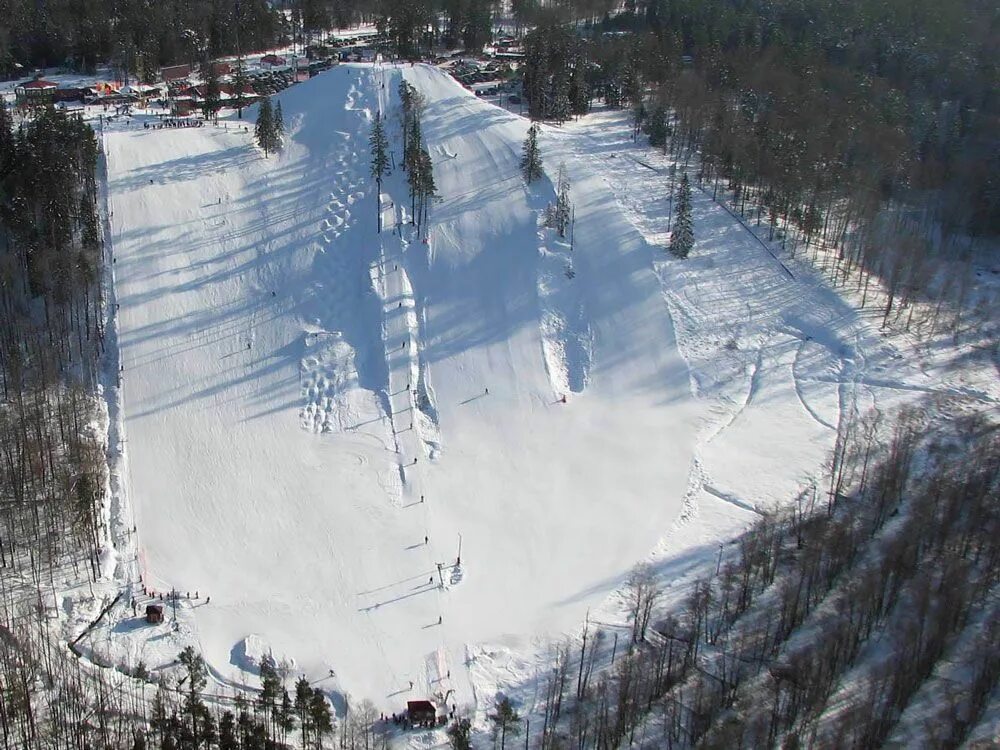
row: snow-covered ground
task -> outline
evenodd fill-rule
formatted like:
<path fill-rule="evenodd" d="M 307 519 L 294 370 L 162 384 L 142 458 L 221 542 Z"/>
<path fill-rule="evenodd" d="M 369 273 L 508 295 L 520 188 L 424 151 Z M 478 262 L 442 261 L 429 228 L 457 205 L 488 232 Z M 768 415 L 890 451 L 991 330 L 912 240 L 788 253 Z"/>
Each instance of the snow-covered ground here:
<path fill-rule="evenodd" d="M 574 281 L 551 271 L 540 250 L 539 213 L 553 193 L 549 184 L 526 191 L 517 168 L 526 122 L 474 99 L 444 74 L 432 69 L 343 66 L 286 92 L 281 99 L 290 137 L 282 156 L 267 160 L 235 129 L 108 130 L 106 141 L 120 321 L 130 488 L 147 587 L 193 594 L 182 606 L 183 635 L 194 638 L 221 680 L 245 682 L 245 639 L 251 635 L 314 679 L 335 674 L 328 684 L 389 709 L 409 697 L 455 688 L 460 704 L 476 700 L 465 669 L 467 644 L 497 641 L 510 644 L 575 628 L 587 610 L 616 588 L 632 563 L 647 554 L 681 510 L 698 412 L 653 268 L 653 253 L 600 183 L 580 190 Z M 408 204 L 402 172 L 383 186 L 388 229 L 379 239 L 367 144 L 371 118 L 380 105 L 388 115 L 403 73 L 429 100 L 423 124 L 440 195 L 427 245 L 406 224 Z M 130 628 L 125 637 L 142 641 L 156 629 Z M 539 295 L 550 275 L 564 290 Z M 150 651 L 145 661 L 160 664 L 173 655 Z M 163 639 L 130 649 L 161 648 Z"/>
<path fill-rule="evenodd" d="M 526 189 L 517 167 L 527 121 L 475 98 L 444 73 L 428 67 L 345 65 L 281 94 L 288 136 L 283 154 L 265 160 L 240 128 L 128 129 L 113 124 L 105 135 L 123 372 L 128 497 L 138 523 L 138 561 L 148 588 L 192 593 L 179 604 L 177 629 L 139 625 L 124 599 L 88 647 L 106 658 L 164 666 L 190 641 L 203 651 L 220 683 L 254 684 L 255 663 L 268 650 L 332 691 L 370 698 L 388 712 L 407 699 L 456 691 L 447 702 L 487 709 L 497 691 L 511 693 L 528 711 L 553 640 L 577 631 L 587 612 L 610 629 L 624 622 L 618 590 L 633 563 L 650 558 L 669 580 L 681 581 L 761 510 L 788 502 L 820 472 L 841 415 L 930 393 L 997 407 L 996 372 L 969 366 L 962 376 L 899 348 L 801 263 L 778 260 L 709 194 L 694 194 L 696 251 L 683 263 L 665 254 L 670 161 L 630 141 L 627 113 L 599 113 L 561 128 L 545 128 L 540 141 L 548 177 Z M 368 134 L 376 110 L 389 115 L 396 161 L 395 91 L 402 75 L 428 98 L 423 127 L 439 191 L 426 244 L 410 225 L 404 173 L 393 173 L 378 200 L 369 173 Z M 576 216 L 572 247 L 539 224 L 560 164 L 566 164 Z M 374 232 L 379 209 L 387 231 Z"/>

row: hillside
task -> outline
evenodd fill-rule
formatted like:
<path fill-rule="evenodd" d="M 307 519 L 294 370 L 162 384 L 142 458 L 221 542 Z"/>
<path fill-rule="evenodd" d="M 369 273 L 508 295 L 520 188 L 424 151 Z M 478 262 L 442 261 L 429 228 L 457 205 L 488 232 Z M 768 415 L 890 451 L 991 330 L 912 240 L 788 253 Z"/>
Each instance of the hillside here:
<path fill-rule="evenodd" d="M 414 681 L 415 695 L 454 687 L 462 703 L 475 701 L 463 667 L 467 643 L 525 640 L 575 627 L 589 607 L 601 601 L 678 515 L 687 480 L 696 410 L 645 243 L 600 183 L 574 193 L 579 205 L 572 285 L 538 225 L 538 213 L 553 196 L 551 184 L 526 192 L 517 168 L 526 122 L 474 99 L 438 71 L 344 66 L 285 93 L 281 100 L 290 137 L 280 158 L 265 160 L 240 129 L 117 130 L 106 136 L 120 327 L 129 495 L 135 510 L 143 581 L 155 591 L 199 592 L 202 600 L 182 603 L 179 632 L 163 644 L 144 629 L 129 629 L 127 653 L 152 665 L 170 660 L 178 643 L 195 640 L 221 681 L 248 682 L 247 636 L 314 679 L 336 675 L 324 684 L 390 707 Z M 428 98 L 423 124 L 441 200 L 433 208 L 429 242 L 424 245 L 405 224 L 407 199 L 402 174 L 390 177 L 382 204 L 403 223 L 401 236 L 375 233 L 376 200 L 368 171 L 367 136 L 377 107 L 391 115 L 399 78 L 404 75 Z M 453 567 L 462 538 L 461 568 Z"/>
<path fill-rule="evenodd" d="M 282 154 L 267 159 L 252 143 L 254 111 L 216 127 L 151 129 L 114 123 L 103 132 L 123 383 L 120 526 L 117 573 L 142 611 L 149 591 L 180 591 L 175 626 L 145 627 L 124 596 L 80 647 L 98 661 L 170 671 L 181 648 L 192 644 L 208 661 L 217 690 L 258 685 L 258 664 L 267 653 L 327 692 L 342 715 L 345 700 L 371 699 L 379 711 L 397 711 L 407 699 L 437 695 L 484 720 L 498 694 L 510 695 L 527 717 L 542 713 L 555 650 L 588 619 L 602 639 L 600 668 L 612 638 L 629 631 L 626 579 L 636 562 L 651 561 L 671 607 L 683 601 L 693 580 L 716 568 L 720 544 L 820 482 L 839 431 L 867 412 L 888 413 L 917 398 L 942 399 L 972 411 L 996 407 L 998 386 L 988 362 L 943 340 L 919 350 L 904 336 L 884 334 L 801 258 L 791 258 L 701 187 L 694 192 L 695 249 L 684 263 L 664 253 L 675 161 L 629 139 L 628 112 L 603 111 L 562 127 L 543 127 L 540 142 L 547 177 L 527 188 L 517 167 L 528 121 L 474 98 L 442 72 L 426 66 L 346 65 L 280 94 L 288 134 Z M 394 159 L 400 161 L 397 88 L 404 78 L 426 99 L 421 126 L 438 188 L 426 238 L 411 224 L 405 173 L 394 170 L 378 200 L 369 170 L 368 136 L 376 111 L 387 116 Z M 541 226 L 563 166 L 576 218 L 566 239 Z"/>

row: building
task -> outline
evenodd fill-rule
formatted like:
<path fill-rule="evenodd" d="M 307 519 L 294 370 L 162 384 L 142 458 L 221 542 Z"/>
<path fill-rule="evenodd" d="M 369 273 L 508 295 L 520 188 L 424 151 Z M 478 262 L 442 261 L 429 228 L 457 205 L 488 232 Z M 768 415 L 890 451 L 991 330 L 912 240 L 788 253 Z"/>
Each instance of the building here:
<path fill-rule="evenodd" d="M 42 79 L 37 79 L 15 87 L 15 95 L 18 102 L 51 101 L 58 86 L 56 83 Z"/>
<path fill-rule="evenodd" d="M 427 700 L 407 701 L 407 719 L 411 725 L 416 726 L 432 727 L 436 725 L 437 717 L 437 713 L 436 708 L 433 703 Z"/>
<path fill-rule="evenodd" d="M 167 82 L 181 79 L 189 77 L 191 74 L 191 66 L 186 64 L 172 66 L 161 68 L 160 74 L 163 80 Z"/>
<path fill-rule="evenodd" d="M 159 624 L 164 622 L 164 614 L 162 605 L 150 604 L 146 606 L 145 615 L 147 623 L 152 624 Z"/>
<path fill-rule="evenodd" d="M 232 66 L 227 62 L 218 61 L 220 62 L 212 62 L 210 65 L 211 72 L 218 77 L 229 75 L 232 71 Z"/>

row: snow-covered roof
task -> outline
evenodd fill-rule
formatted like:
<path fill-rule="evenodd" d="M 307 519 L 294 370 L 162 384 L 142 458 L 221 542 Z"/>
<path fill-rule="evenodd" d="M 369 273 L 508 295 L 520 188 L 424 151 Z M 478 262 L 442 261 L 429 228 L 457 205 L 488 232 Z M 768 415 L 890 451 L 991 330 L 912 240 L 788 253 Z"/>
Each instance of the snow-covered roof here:
<path fill-rule="evenodd" d="M 38 79 L 24 84 L 20 87 L 27 90 L 44 90 L 57 88 L 59 84 L 42 79 Z"/>

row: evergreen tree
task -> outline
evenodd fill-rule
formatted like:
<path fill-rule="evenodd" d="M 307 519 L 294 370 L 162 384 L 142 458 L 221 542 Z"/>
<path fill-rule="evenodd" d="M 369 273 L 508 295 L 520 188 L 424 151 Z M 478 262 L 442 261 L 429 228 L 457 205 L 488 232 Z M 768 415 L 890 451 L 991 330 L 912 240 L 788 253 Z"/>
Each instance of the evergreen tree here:
<path fill-rule="evenodd" d="M 575 61 L 570 77 L 568 96 L 571 113 L 578 116 L 584 115 L 588 112 L 590 104 L 589 85 L 586 79 L 586 59 L 580 54 Z"/>
<path fill-rule="evenodd" d="M 495 714 L 489 714 L 488 718 L 493 724 L 493 731 L 494 743 L 499 736 L 500 742 L 500 750 L 504 750 L 507 734 L 515 737 L 519 735 L 521 731 L 519 714 L 513 707 L 508 698 L 504 697 L 498 702 Z"/>
<path fill-rule="evenodd" d="M 529 127 L 523 146 L 523 150 L 520 166 L 524 178 L 529 184 L 543 175 L 542 163 L 537 142 L 537 138 L 538 130 L 537 125 L 533 124 Z"/>
<path fill-rule="evenodd" d="M 178 657 L 178 661 L 187 669 L 186 684 L 186 693 L 183 709 L 189 720 L 193 746 L 198 747 L 202 740 L 208 740 L 214 733 L 214 726 L 207 708 L 201 698 L 201 694 L 207 682 L 207 669 L 201 656 L 195 652 L 193 647 L 187 646 Z"/>
<path fill-rule="evenodd" d="M 401 129 L 403 162 L 403 169 L 408 168 L 406 163 L 409 151 L 408 144 L 410 124 L 410 120 L 413 110 L 413 100 L 414 88 L 405 80 L 401 80 L 398 89 L 398 95 L 400 100 L 399 111 L 399 117 Z"/>
<path fill-rule="evenodd" d="M 219 741 L 218 739 L 219 750 L 238 750 L 240 745 L 237 733 L 235 717 L 232 711 L 226 710 L 223 714 L 219 723 Z"/>
<path fill-rule="evenodd" d="M 205 60 L 202 64 L 202 69 L 205 81 L 205 94 L 202 106 L 203 114 L 206 120 L 215 117 L 221 105 L 221 92 L 219 80 L 217 73 L 211 61 Z"/>
<path fill-rule="evenodd" d="M 382 176 L 389 174 L 388 143 L 381 114 L 377 112 L 374 119 L 369 140 L 371 148 L 371 172 L 376 181 L 377 189 L 377 231 L 381 232 L 382 227 L 381 208 L 381 192 Z"/>
<path fill-rule="evenodd" d="M 246 105 L 245 94 L 245 90 L 249 85 L 249 80 L 244 69 L 241 61 L 238 65 L 233 77 L 232 83 L 234 92 L 235 100 L 234 104 L 237 109 L 238 119 L 242 119 L 242 111 Z"/>
<path fill-rule="evenodd" d="M 285 130 L 281 103 L 279 100 L 274 108 L 273 121 L 274 149 L 276 151 L 281 149 L 283 145 Z"/>
<path fill-rule="evenodd" d="M 260 100 L 255 130 L 255 138 L 257 143 L 265 152 L 265 157 L 275 150 L 274 144 L 275 140 L 274 121 L 274 114 L 271 101 L 269 96 L 265 96 Z"/>
<path fill-rule="evenodd" d="M 572 222 L 573 210 L 569 195 L 570 185 L 564 164 L 560 164 L 557 180 L 556 191 L 556 202 L 547 206 L 545 213 L 545 225 L 557 231 L 560 237 L 565 238 Z"/>
<path fill-rule="evenodd" d="M 469 719 L 456 719 L 454 723 L 448 728 L 447 732 L 452 750 L 472 750 L 471 737 L 471 724 Z"/>
<path fill-rule="evenodd" d="M 309 710 L 312 727 L 315 734 L 316 747 L 321 748 L 324 737 L 332 731 L 332 716 L 329 704 L 320 688 L 314 688 Z"/>
<path fill-rule="evenodd" d="M 312 720 L 310 712 L 310 706 L 312 698 L 312 690 L 307 679 L 303 676 L 295 683 L 295 691 L 294 708 L 299 720 L 302 735 L 303 747 L 307 746 L 309 735 L 312 728 Z"/>
<path fill-rule="evenodd" d="M 684 174 L 678 187 L 676 199 L 675 215 L 669 248 L 671 253 L 680 258 L 687 258 L 693 247 L 694 242 L 693 223 L 691 208 L 691 192 L 689 182 L 686 174 Z"/>
<path fill-rule="evenodd" d="M 420 185 L 421 191 L 420 195 L 421 215 L 422 213 L 421 225 L 425 225 L 428 219 L 429 207 L 430 203 L 436 195 L 436 185 L 433 173 L 433 164 L 429 152 L 425 149 L 421 149 L 420 156 L 420 175 L 421 173 Z"/>

